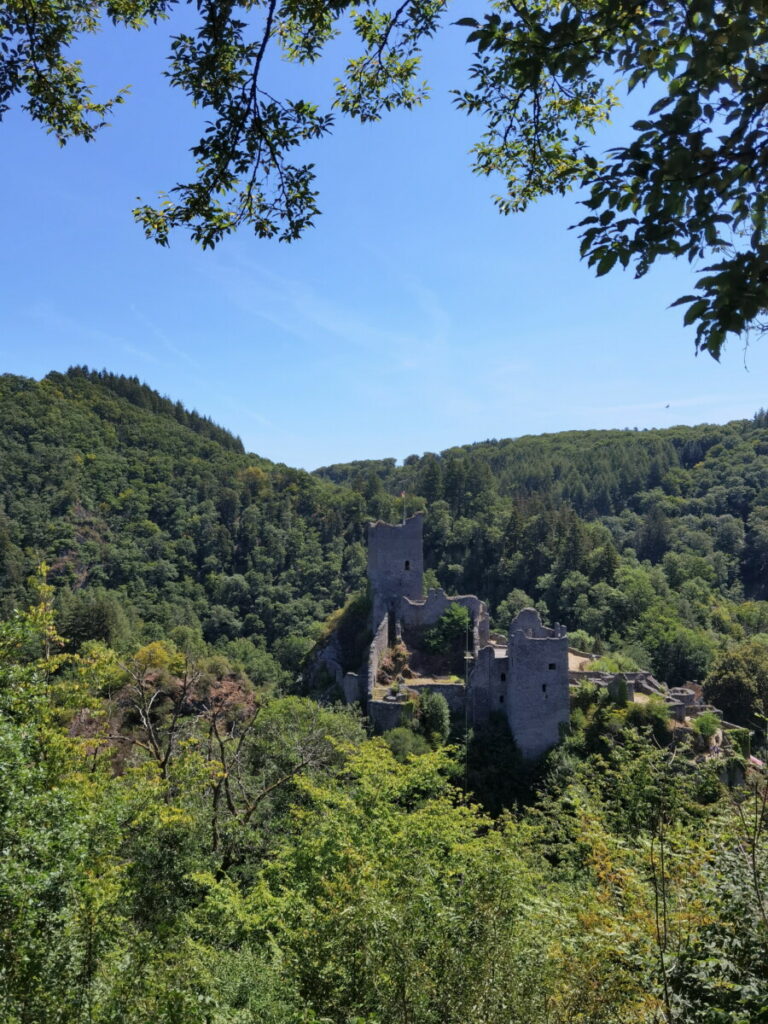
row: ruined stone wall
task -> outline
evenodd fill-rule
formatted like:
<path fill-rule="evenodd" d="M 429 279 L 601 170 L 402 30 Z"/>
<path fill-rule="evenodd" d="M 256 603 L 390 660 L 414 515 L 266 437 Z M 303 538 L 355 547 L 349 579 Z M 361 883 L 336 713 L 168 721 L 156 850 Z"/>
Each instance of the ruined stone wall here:
<path fill-rule="evenodd" d="M 463 723 L 466 709 L 466 692 L 464 684 L 444 684 L 432 682 L 421 682 L 415 679 L 408 681 L 408 690 L 421 694 L 426 692 L 440 694 L 446 699 L 451 715 L 452 721 L 456 723 Z"/>
<path fill-rule="evenodd" d="M 695 692 L 691 689 L 683 687 L 674 687 L 669 690 L 669 695 L 674 699 L 682 703 L 687 707 L 697 703 L 697 698 Z"/>
<path fill-rule="evenodd" d="M 368 529 L 368 561 L 367 570 L 372 598 L 372 629 L 376 629 L 382 617 L 399 598 L 404 596 L 416 600 L 423 598 L 423 513 L 418 513 L 400 525 L 392 525 L 381 522 L 370 523 Z"/>
<path fill-rule="evenodd" d="M 363 689 L 361 675 L 357 673 L 348 672 L 344 675 L 341 683 L 341 687 L 344 697 L 345 703 L 350 704 L 357 703 L 364 705 L 366 701 L 367 693 L 367 689 Z M 364 678 L 367 680 L 367 673 Z"/>
<path fill-rule="evenodd" d="M 376 682 L 380 665 L 389 644 L 388 617 L 385 613 L 374 632 L 374 636 L 369 648 L 367 662 L 363 679 L 360 685 L 360 691 L 365 695 L 362 699 L 365 705 Z"/>
<path fill-rule="evenodd" d="M 535 638 L 560 639 L 566 636 L 565 629 L 558 624 L 553 628 L 544 626 L 541 620 L 539 612 L 533 608 L 524 608 L 517 615 L 510 625 L 509 630 L 509 639 L 518 632 L 522 632 L 526 637 Z M 565 649 L 567 654 L 568 647 L 566 642 Z"/>
<path fill-rule="evenodd" d="M 421 629 L 435 624 L 451 605 L 458 605 L 468 609 L 473 625 L 473 647 L 475 651 L 489 643 L 489 621 L 486 604 L 474 595 L 448 596 L 442 588 L 430 588 L 426 598 L 414 600 L 406 596 L 397 605 L 397 617 L 405 628 Z"/>
<path fill-rule="evenodd" d="M 712 712 L 722 720 L 723 718 L 723 713 L 720 709 L 713 705 L 701 703 L 690 707 L 687 710 L 687 715 L 691 718 L 695 718 L 707 712 Z"/>
<path fill-rule="evenodd" d="M 671 699 L 667 699 L 666 703 L 672 718 L 681 723 L 684 722 L 687 713 L 691 713 L 690 708 L 687 712 L 684 704 L 677 700 Z"/>
<path fill-rule="evenodd" d="M 344 674 L 341 664 L 342 658 L 338 638 L 335 633 L 329 641 L 314 657 L 311 673 L 313 679 L 318 679 L 323 671 L 327 676 L 335 681 L 338 685 L 342 684 Z"/>
<path fill-rule="evenodd" d="M 624 672 L 620 673 L 613 673 L 600 671 L 596 672 L 587 670 L 581 671 L 570 670 L 569 675 L 569 681 L 577 686 L 583 683 L 590 683 L 607 688 L 612 698 L 618 700 L 622 693 L 622 682 L 627 702 L 632 703 L 634 699 L 635 689 L 635 678 L 634 674 Z"/>
<path fill-rule="evenodd" d="M 405 708 L 403 703 L 374 700 L 369 700 L 367 714 L 373 730 L 377 735 L 391 730 L 403 724 L 403 715 Z"/>
<path fill-rule="evenodd" d="M 506 708 L 509 725 L 521 754 L 527 759 L 539 758 L 559 742 L 562 726 L 569 721 L 570 709 L 568 674 L 568 647 L 565 629 L 557 624 L 553 630 L 543 626 L 535 609 L 523 609 L 510 626 L 508 653 L 509 663 L 507 678 Z"/>
<path fill-rule="evenodd" d="M 658 681 L 648 672 L 625 672 L 626 677 L 634 682 L 635 690 L 648 695 L 666 695 L 666 686 Z"/>
<path fill-rule="evenodd" d="M 496 648 L 492 646 L 485 646 L 478 652 L 470 678 L 468 696 L 468 718 L 471 725 L 482 725 L 486 723 L 493 712 L 505 712 L 508 666 L 508 657 L 498 657 Z"/>

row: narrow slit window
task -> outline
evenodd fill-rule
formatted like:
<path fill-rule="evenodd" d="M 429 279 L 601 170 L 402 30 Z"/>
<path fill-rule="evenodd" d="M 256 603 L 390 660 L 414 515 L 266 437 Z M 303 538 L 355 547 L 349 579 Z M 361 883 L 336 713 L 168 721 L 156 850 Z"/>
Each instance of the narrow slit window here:
<path fill-rule="evenodd" d="M 542 691 L 546 696 L 547 688 L 547 684 L 542 684 Z"/>
<path fill-rule="evenodd" d="M 410 569 L 410 561 L 408 560 L 406 560 L 404 566 L 406 571 L 409 571 Z"/>
<path fill-rule="evenodd" d="M 499 701 L 500 703 L 504 703 L 504 695 L 500 695 Z"/>
<path fill-rule="evenodd" d="M 500 676 L 501 681 L 504 682 L 506 681 L 506 673 L 504 672 L 502 672 Z"/>

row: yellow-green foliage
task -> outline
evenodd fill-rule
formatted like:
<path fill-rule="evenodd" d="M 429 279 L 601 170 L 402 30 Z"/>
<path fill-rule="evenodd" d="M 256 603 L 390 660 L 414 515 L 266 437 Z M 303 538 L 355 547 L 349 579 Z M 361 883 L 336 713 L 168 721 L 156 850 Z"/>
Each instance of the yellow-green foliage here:
<path fill-rule="evenodd" d="M 631 657 L 618 653 L 613 654 L 605 654 L 596 660 L 589 663 L 587 667 L 589 671 L 602 671 L 616 673 L 627 671 L 637 671 L 640 667 Z"/>
<path fill-rule="evenodd" d="M 367 740 L 356 716 L 297 697 L 275 699 L 249 709 L 201 704 L 182 714 L 173 703 L 151 705 L 151 715 L 112 737 L 110 698 L 98 698 L 115 664 L 109 658 L 50 663 L 44 651 L 53 637 L 50 613 L 37 606 L 0 627 L 0 1019 L 11 1024 L 323 1024 L 329 1021 L 428 1024 L 644 1024 L 665 1019 L 694 1020 L 726 1011 L 735 1019 L 755 1019 L 768 993 L 764 969 L 763 894 L 767 856 L 761 784 L 746 806 L 734 806 L 719 788 L 698 799 L 710 768 L 656 746 L 595 692 L 579 709 L 582 725 L 552 757 L 536 801 L 493 819 L 456 787 L 465 775 L 455 748 L 394 753 L 384 739 Z M 138 686 L 174 665 L 175 650 L 159 641 L 136 652 L 124 686 Z M 78 678 L 95 726 L 77 737 L 79 695 L 71 702 L 65 683 Z M 158 737 L 165 755 L 158 760 L 149 736 Z"/>

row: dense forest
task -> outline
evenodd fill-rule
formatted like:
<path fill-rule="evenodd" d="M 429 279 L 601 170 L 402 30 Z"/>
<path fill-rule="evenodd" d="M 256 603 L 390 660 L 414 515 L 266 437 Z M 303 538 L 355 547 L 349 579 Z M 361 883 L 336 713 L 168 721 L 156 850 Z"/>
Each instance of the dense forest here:
<path fill-rule="evenodd" d="M 0 378 L 1 456 L 0 561 L 4 610 L 25 597 L 25 581 L 36 564 L 45 561 L 57 590 L 63 628 L 73 640 L 103 639 L 118 647 L 163 636 L 174 627 L 189 627 L 262 674 L 279 670 L 267 648 L 279 657 L 281 665 L 293 671 L 306 650 L 313 630 L 361 581 L 364 570 L 365 503 L 357 494 L 325 484 L 304 473 L 244 453 L 239 439 L 133 380 L 74 368 L 65 374 L 53 373 L 40 382 L 10 377 Z"/>
<path fill-rule="evenodd" d="M 219 672 L 204 651 L 155 640 L 126 657 L 102 644 L 84 644 L 73 654 L 57 630 L 52 587 L 37 578 L 33 605 L 0 624 L 0 1019 L 9 1024 L 530 1024 L 763 1024 L 768 1003 L 767 781 L 737 756 L 705 758 L 700 745 L 674 744 L 664 718 L 639 717 L 603 692 L 584 686 L 575 701 L 569 735 L 528 780 L 529 794 L 489 813 L 470 795 L 481 760 L 472 751 L 434 736 L 419 755 L 398 756 L 384 738 L 368 738 L 355 709 L 323 706 L 306 697 L 281 696 Z M 498 795 L 522 769 L 503 744 L 484 740 L 485 785 Z"/>
<path fill-rule="evenodd" d="M 565 622 L 577 646 L 621 658 L 621 665 L 649 668 L 670 685 L 704 678 L 724 649 L 755 650 L 768 625 L 768 414 L 728 424 L 646 431 L 587 431 L 479 443 L 434 454 L 326 467 L 311 475 L 244 452 L 240 439 L 132 379 L 77 367 L 39 380 L 1 377 L 0 599 L 5 613 L 30 598 L 25 580 L 45 561 L 63 631 L 73 644 L 99 639 L 122 651 L 186 628 L 257 681 L 294 679 L 327 619 L 365 584 L 365 524 L 372 517 L 397 522 L 403 513 L 426 508 L 425 539 L 428 582 L 484 598 L 501 630 L 520 606 L 536 605 L 547 620 Z"/>
<path fill-rule="evenodd" d="M 577 644 L 591 651 L 624 652 L 624 664 L 650 668 L 671 685 L 703 678 L 722 647 L 768 632 L 768 415 L 761 411 L 748 421 L 661 430 L 588 431 L 488 442 L 408 458 L 399 466 L 391 459 L 332 466 L 318 470 L 316 475 L 362 494 L 372 507 L 405 491 L 407 505 L 422 503 L 428 510 L 425 526 L 427 564 L 434 580 L 454 591 L 477 593 L 489 602 L 500 629 L 523 604 L 537 605 L 548 619 L 565 622 Z"/>
<path fill-rule="evenodd" d="M 743 737 L 715 751 L 705 715 L 697 729 L 672 730 L 664 703 L 635 704 L 586 684 L 574 696 L 569 733 L 541 764 L 523 765 L 502 721 L 473 736 L 424 698 L 409 725 L 372 738 L 358 710 L 307 696 L 301 668 L 314 645 L 365 603 L 365 523 L 426 509 L 427 582 L 484 596 L 500 628 L 525 603 L 569 625 L 572 639 L 616 668 L 649 667 L 670 683 L 697 678 L 730 719 L 753 730 L 752 750 L 762 754 L 768 710 L 768 602 L 763 600 L 768 549 L 768 416 L 721 426 L 641 432 L 586 432 L 479 444 L 434 455 L 330 467 L 309 475 L 246 453 L 237 437 L 133 380 L 76 367 L 41 380 L 0 378 L 2 505 L 0 517 L 0 1019 L 9 1024 L 674 1024 L 765 1024 L 768 1001 L 768 786 Z"/>

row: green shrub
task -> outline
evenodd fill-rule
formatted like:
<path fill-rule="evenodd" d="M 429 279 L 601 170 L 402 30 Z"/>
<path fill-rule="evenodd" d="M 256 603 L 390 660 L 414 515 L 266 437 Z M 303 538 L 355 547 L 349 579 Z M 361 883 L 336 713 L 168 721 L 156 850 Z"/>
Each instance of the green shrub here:
<path fill-rule="evenodd" d="M 394 756 L 400 763 L 405 763 L 410 756 L 416 756 L 430 752 L 431 748 L 423 736 L 404 726 L 400 726 L 385 733 L 383 738 L 388 745 Z"/>
<path fill-rule="evenodd" d="M 421 729 L 428 740 L 435 746 L 445 743 L 450 732 L 451 723 L 449 706 L 445 698 L 442 694 L 427 691 L 420 696 L 419 717 Z"/>
<path fill-rule="evenodd" d="M 611 654 L 605 654 L 595 661 L 590 663 L 589 670 L 594 671 L 613 672 L 636 671 L 640 668 L 635 661 L 627 655 L 620 653 L 615 653 Z"/>
<path fill-rule="evenodd" d="M 670 709 L 661 697 L 650 697 L 647 703 L 634 703 L 626 709 L 626 724 L 641 728 L 650 728 L 655 739 L 661 743 L 667 743 L 669 739 L 669 731 Z"/>
<path fill-rule="evenodd" d="M 452 603 L 434 625 L 425 630 L 422 643 L 425 650 L 431 653 L 442 653 L 451 651 L 460 645 L 466 644 L 470 620 L 469 612 L 465 607 Z"/>
<path fill-rule="evenodd" d="M 749 729 L 741 727 L 728 730 L 727 735 L 735 750 L 739 752 L 744 758 L 748 758 L 751 753 L 751 734 Z"/>
<path fill-rule="evenodd" d="M 577 650 L 588 653 L 593 652 L 595 642 L 594 637 L 582 629 L 571 630 L 568 635 L 569 645 Z"/>
<path fill-rule="evenodd" d="M 720 719 L 713 711 L 706 711 L 694 719 L 692 726 L 693 729 L 702 739 L 708 747 L 720 727 Z"/>

